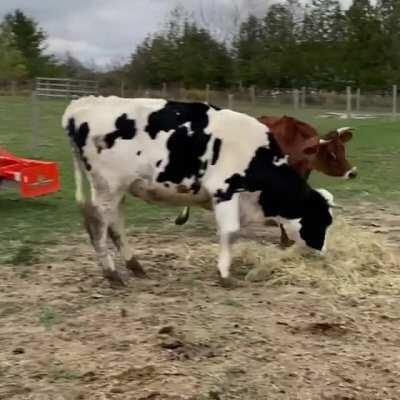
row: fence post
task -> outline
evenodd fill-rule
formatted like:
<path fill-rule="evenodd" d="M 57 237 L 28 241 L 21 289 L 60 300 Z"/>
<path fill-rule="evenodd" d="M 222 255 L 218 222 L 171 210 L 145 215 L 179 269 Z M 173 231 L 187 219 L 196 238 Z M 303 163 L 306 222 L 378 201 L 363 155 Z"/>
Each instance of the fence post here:
<path fill-rule="evenodd" d="M 243 91 L 243 84 L 241 79 L 238 83 L 238 89 L 241 94 Z"/>
<path fill-rule="evenodd" d="M 149 98 L 150 97 L 150 93 L 148 89 L 146 91 L 145 89 L 144 96 L 145 98 Z"/>
<path fill-rule="evenodd" d="M 179 90 L 179 94 L 180 100 L 186 101 L 185 100 L 185 88 L 183 87 L 182 86 Z"/>
<path fill-rule="evenodd" d="M 301 89 L 301 108 L 303 108 L 303 110 L 306 106 L 306 88 L 304 85 Z"/>
<path fill-rule="evenodd" d="M 125 83 L 122 79 L 121 81 L 120 90 L 120 95 L 121 97 L 125 97 Z"/>
<path fill-rule="evenodd" d="M 348 86 L 346 88 L 346 105 L 347 103 L 346 110 L 346 114 L 347 118 L 351 118 L 352 105 L 351 98 L 352 97 L 351 92 L 351 88 L 352 87 Z"/>
<path fill-rule="evenodd" d="M 167 84 L 168 83 L 164 82 L 162 84 L 162 97 L 165 98 L 167 97 Z"/>
<path fill-rule="evenodd" d="M 356 111 L 359 112 L 360 110 L 360 97 L 361 93 L 360 88 L 357 88 L 356 93 Z"/>
<path fill-rule="evenodd" d="M 11 96 L 15 97 L 16 95 L 16 81 L 11 81 L 10 87 L 11 95 Z"/>
<path fill-rule="evenodd" d="M 392 113 L 392 117 L 395 118 L 396 118 L 397 114 L 397 85 L 393 85 L 393 100 Z"/>
<path fill-rule="evenodd" d="M 205 93 L 205 100 L 208 104 L 210 101 L 210 85 L 208 84 L 206 84 Z"/>
<path fill-rule="evenodd" d="M 34 89 L 32 92 L 31 98 L 32 112 L 31 118 L 32 134 L 32 138 L 31 151 L 33 156 L 35 156 L 37 151 L 39 135 L 39 109 L 38 98 Z"/>
<path fill-rule="evenodd" d="M 255 104 L 255 87 L 253 84 L 251 87 L 250 85 L 249 91 L 250 99 L 252 104 Z"/>
<path fill-rule="evenodd" d="M 299 91 L 298 89 L 294 89 L 293 92 L 293 101 L 294 109 L 297 110 L 298 110 L 299 106 Z"/>
<path fill-rule="evenodd" d="M 232 94 L 228 94 L 228 108 L 232 110 L 234 105 L 234 95 Z"/>

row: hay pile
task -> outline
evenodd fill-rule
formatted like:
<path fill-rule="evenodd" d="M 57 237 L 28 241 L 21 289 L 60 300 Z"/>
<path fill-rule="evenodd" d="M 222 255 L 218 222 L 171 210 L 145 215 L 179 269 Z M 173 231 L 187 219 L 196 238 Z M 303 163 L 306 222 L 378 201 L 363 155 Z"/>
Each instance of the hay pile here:
<path fill-rule="evenodd" d="M 247 274 L 246 279 L 250 281 L 266 281 L 268 285 L 292 285 L 318 287 L 328 291 L 344 295 L 360 293 L 377 294 L 389 293 L 400 294 L 400 273 L 399 258 L 393 254 L 386 242 L 375 234 L 364 229 L 349 224 L 342 218 L 337 218 L 329 233 L 327 251 L 325 256 L 320 256 L 294 246 L 286 250 L 282 250 L 271 244 L 262 244 L 248 241 L 238 243 L 236 247 L 236 256 L 242 264 L 253 268 Z"/>

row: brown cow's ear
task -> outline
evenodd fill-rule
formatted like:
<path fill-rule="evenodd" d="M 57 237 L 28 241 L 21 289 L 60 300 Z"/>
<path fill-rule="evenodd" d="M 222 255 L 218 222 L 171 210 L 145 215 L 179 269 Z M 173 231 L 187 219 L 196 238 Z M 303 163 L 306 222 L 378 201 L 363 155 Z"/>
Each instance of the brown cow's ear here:
<path fill-rule="evenodd" d="M 351 140 L 353 136 L 352 132 L 349 129 L 348 131 L 344 131 L 339 134 L 339 137 L 342 142 L 345 143 Z"/>
<path fill-rule="evenodd" d="M 315 144 L 317 145 L 307 147 L 303 149 L 304 154 L 309 155 L 316 154 L 318 151 L 319 144 Z"/>

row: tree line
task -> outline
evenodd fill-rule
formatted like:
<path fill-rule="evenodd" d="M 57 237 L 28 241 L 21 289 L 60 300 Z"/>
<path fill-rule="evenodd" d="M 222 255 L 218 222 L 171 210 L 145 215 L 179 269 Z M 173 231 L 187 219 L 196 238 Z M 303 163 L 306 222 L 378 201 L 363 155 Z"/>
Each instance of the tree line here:
<path fill-rule="evenodd" d="M 400 0 L 379 0 L 373 5 L 370 0 L 354 0 L 348 9 L 344 10 L 338 0 L 313 0 L 304 6 L 297 0 L 286 0 L 271 5 L 264 15 L 251 15 L 240 24 L 232 40 L 225 42 L 217 40 L 207 28 L 183 12 L 175 9 L 161 31 L 150 35 L 135 49 L 127 65 L 117 66 L 106 73 L 99 73 L 82 64 L 71 55 L 61 61 L 43 53 L 46 35 L 37 23 L 18 10 L 6 16 L 0 27 L 0 79 L 14 79 L 31 78 L 38 75 L 79 77 L 86 76 L 96 76 L 110 84 L 122 79 L 132 85 L 146 87 L 160 87 L 163 83 L 190 88 L 203 88 L 207 83 L 216 88 L 232 87 L 240 82 L 243 86 L 255 85 L 262 88 L 291 88 L 303 86 L 330 89 L 340 89 L 347 85 L 369 89 L 382 89 L 400 81 Z"/>

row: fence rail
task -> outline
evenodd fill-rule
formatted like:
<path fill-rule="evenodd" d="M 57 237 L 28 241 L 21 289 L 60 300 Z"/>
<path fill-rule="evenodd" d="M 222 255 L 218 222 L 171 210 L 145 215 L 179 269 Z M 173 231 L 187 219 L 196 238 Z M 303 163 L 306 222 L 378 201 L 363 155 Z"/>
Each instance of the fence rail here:
<path fill-rule="evenodd" d="M 85 80 L 79 80 L 64 78 L 47 78 L 39 77 L 35 79 L 35 86 L 34 91 L 36 96 L 66 98 L 76 98 L 87 95 L 97 95 L 99 92 L 99 86 L 97 81 Z"/>

